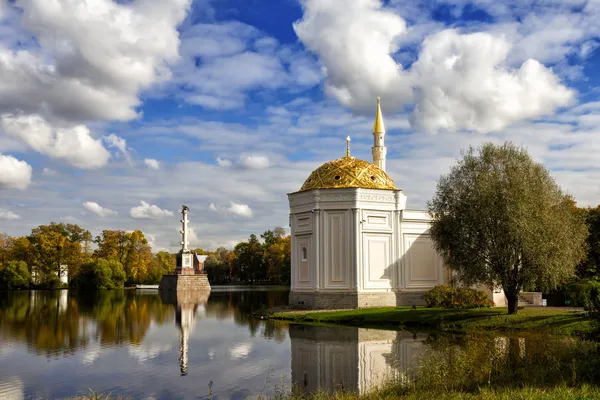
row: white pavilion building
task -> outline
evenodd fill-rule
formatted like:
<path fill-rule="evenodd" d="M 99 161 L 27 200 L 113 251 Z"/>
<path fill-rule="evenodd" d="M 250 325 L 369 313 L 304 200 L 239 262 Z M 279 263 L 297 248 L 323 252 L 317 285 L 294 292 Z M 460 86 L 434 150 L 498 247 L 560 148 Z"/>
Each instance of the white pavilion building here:
<path fill-rule="evenodd" d="M 386 172 L 385 128 L 378 97 L 373 133 L 374 141 L 372 162 L 357 159 L 350 156 L 349 139 L 345 157 L 325 163 L 310 174 L 298 192 L 289 194 L 291 236 L 291 279 L 290 306 L 326 309 L 423 304 L 422 295 L 434 286 L 449 282 L 450 272 L 444 268 L 443 261 L 434 248 L 429 236 L 430 218 L 426 211 L 406 209 L 407 197 Z"/>

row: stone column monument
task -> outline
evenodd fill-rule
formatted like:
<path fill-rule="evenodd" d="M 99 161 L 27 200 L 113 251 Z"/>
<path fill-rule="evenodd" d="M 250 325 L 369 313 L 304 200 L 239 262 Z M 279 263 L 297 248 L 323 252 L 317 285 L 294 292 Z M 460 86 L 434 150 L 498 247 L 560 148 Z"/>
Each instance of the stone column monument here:
<path fill-rule="evenodd" d="M 190 221 L 188 219 L 189 208 L 183 204 L 181 212 L 182 216 L 181 222 L 183 228 L 180 232 L 182 236 L 181 243 L 182 248 L 177 255 L 177 266 L 174 274 L 163 275 L 162 279 L 159 286 L 159 291 L 176 292 L 176 299 L 190 297 L 196 297 L 191 292 L 195 292 L 200 291 L 205 292 L 209 292 L 211 288 L 207 276 L 204 272 L 204 262 L 207 256 L 200 256 L 189 250 L 188 233 L 189 235 L 188 224 Z"/>

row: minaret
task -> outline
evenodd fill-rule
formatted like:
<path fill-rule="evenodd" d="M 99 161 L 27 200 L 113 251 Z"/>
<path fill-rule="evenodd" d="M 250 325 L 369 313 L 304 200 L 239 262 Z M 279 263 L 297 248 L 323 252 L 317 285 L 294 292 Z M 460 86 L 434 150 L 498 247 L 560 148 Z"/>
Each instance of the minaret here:
<path fill-rule="evenodd" d="M 374 142 L 374 146 L 372 147 L 373 163 L 385 172 L 386 168 L 386 157 L 387 149 L 384 144 L 385 130 L 381 109 L 380 102 L 380 97 L 377 97 L 377 106 L 375 119 L 373 127 Z"/>

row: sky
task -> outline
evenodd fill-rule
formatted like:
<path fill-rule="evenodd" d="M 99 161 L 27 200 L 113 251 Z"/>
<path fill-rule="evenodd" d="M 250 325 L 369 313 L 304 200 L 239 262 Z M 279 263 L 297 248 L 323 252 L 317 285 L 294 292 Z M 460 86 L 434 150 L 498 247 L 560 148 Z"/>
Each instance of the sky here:
<path fill-rule="evenodd" d="M 52 221 L 78 224 L 96 236 L 104 229 L 142 230 L 155 250 L 176 250 L 180 239 L 179 209 L 183 203 L 190 207 L 191 247 L 227 247 L 279 225 L 288 228 L 288 193 L 296 192 L 315 167 L 345 154 L 345 137 L 351 135 L 353 156 L 371 161 L 372 127 L 377 95 L 381 100 L 387 132 L 387 172 L 408 197 L 408 208 L 424 208 L 439 179 L 469 146 L 510 141 L 526 147 L 533 158 L 548 168 L 560 186 L 582 206 L 596 206 L 600 197 L 600 0 L 533 1 L 457 0 L 425 1 L 375 0 L 0 0 L 0 231 L 13 236 L 26 235 L 35 227 Z"/>

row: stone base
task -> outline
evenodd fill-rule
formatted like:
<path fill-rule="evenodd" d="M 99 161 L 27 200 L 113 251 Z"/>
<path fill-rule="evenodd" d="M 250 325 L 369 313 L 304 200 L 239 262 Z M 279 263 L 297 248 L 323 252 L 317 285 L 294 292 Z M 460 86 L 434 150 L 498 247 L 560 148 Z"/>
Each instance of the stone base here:
<path fill-rule="evenodd" d="M 311 309 L 350 309 L 368 307 L 387 307 L 413 305 L 425 305 L 425 301 L 421 298 L 427 291 L 378 292 L 307 292 L 297 292 L 291 291 L 289 297 L 289 305 L 293 307 Z"/>
<path fill-rule="evenodd" d="M 175 274 L 170 275 L 163 275 L 159 287 L 159 291 L 198 291 L 209 292 L 211 288 L 206 274 L 185 275 Z"/>

